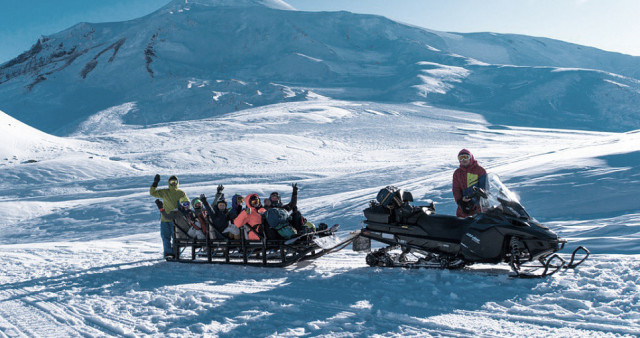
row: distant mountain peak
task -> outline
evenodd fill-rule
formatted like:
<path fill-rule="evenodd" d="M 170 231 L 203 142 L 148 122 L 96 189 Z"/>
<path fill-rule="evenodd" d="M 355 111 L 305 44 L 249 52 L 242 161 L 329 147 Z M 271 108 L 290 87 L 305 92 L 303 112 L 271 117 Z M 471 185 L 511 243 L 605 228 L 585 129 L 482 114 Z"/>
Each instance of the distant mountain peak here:
<path fill-rule="evenodd" d="M 282 10 L 295 10 L 295 8 L 284 1 L 280 0 L 174 0 L 168 5 L 171 7 L 177 6 L 200 5 L 216 7 L 216 6 L 225 7 L 253 7 L 257 6 L 266 7 Z"/>

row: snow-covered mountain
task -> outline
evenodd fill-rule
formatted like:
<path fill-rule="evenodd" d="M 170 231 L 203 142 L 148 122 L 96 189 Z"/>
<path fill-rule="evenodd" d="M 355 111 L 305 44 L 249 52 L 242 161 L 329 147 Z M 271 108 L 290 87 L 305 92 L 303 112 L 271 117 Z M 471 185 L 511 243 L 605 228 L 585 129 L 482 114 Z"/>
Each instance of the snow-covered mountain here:
<path fill-rule="evenodd" d="M 455 34 L 431 31 L 394 22 L 383 17 L 342 12 L 299 12 L 281 1 L 176 0 L 154 13 L 142 18 L 125 22 L 97 24 L 82 23 L 54 35 L 43 37 L 28 51 L 0 67 L 0 109 L 34 127 L 58 135 L 93 129 L 88 124 L 92 115 L 117 110 L 121 123 L 139 125 L 207 117 L 273 103 L 306 100 L 319 95 L 340 99 L 386 102 L 420 102 L 482 113 L 491 122 L 531 126 L 599 130 L 628 130 L 640 128 L 637 107 L 640 103 L 640 83 L 637 79 L 638 58 L 546 39 L 496 34 Z M 101 130 L 108 126 L 107 119 L 102 119 Z M 130 107 L 124 112 L 117 107 Z"/>

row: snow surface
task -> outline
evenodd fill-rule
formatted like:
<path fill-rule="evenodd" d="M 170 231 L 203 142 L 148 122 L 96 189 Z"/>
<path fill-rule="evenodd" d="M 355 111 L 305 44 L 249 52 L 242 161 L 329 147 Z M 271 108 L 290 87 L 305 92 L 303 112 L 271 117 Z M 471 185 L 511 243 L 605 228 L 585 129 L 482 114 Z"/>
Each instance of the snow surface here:
<path fill-rule="evenodd" d="M 414 104 L 390 104 L 335 100 L 318 97 L 312 100 L 271 105 L 203 119 L 156 124 L 145 127 L 116 123 L 104 123 L 104 119 L 116 119 L 135 105 L 114 107 L 85 124 L 84 132 L 68 137 L 54 137 L 4 117 L 0 127 L 0 144 L 8 144 L 18 137 L 24 140 L 46 140 L 54 145 L 33 153 L 33 142 L 17 142 L 10 148 L 0 148 L 6 160 L 0 163 L 0 253 L 4 262 L 0 268 L 0 334 L 4 336 L 359 336 L 370 335 L 393 336 L 567 336 L 640 335 L 640 217 L 636 193 L 640 188 L 640 132 L 616 133 L 517 127 L 490 123 L 481 115 Z M 257 192 L 262 196 L 279 190 L 287 201 L 292 181 L 300 184 L 299 208 L 313 222 L 341 223 L 343 232 L 361 228 L 362 210 L 382 186 L 393 184 L 413 192 L 417 204 L 432 198 L 439 213 L 452 214 L 456 210 L 450 191 L 451 177 L 460 148 L 469 148 L 485 168 L 498 174 L 518 194 L 530 213 L 569 241 L 568 248 L 586 244 L 594 254 L 581 268 L 538 280 L 509 279 L 507 265 L 477 265 L 458 271 L 386 269 L 366 267 L 363 254 L 345 250 L 285 269 L 169 263 L 161 259 L 158 213 L 148 190 L 154 174 L 162 174 L 161 186 L 174 173 L 189 196 L 212 195 L 218 184 L 225 184 L 225 194 Z"/>

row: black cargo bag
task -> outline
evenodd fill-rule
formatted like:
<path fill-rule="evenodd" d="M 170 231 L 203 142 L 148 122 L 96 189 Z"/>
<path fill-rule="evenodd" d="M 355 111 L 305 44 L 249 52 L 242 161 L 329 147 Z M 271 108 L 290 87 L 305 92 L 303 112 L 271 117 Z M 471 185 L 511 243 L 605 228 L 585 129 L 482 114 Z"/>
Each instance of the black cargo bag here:
<path fill-rule="evenodd" d="M 396 187 L 390 186 L 388 186 L 380 190 L 376 198 L 379 204 L 385 207 L 389 206 L 392 202 L 395 195 L 398 190 Z"/>

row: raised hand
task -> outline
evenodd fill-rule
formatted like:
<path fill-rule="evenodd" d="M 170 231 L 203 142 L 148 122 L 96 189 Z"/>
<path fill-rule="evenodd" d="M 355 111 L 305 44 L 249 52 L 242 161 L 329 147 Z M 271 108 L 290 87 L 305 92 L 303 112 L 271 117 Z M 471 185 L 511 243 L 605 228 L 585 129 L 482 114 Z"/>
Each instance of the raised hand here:
<path fill-rule="evenodd" d="M 156 174 L 154 178 L 154 180 L 152 185 L 153 187 L 157 187 L 159 183 L 160 179 L 160 175 L 158 174 Z"/>
<path fill-rule="evenodd" d="M 200 197 L 200 199 L 203 203 L 207 201 L 206 195 L 205 194 L 201 194 Z"/>
<path fill-rule="evenodd" d="M 218 185 L 217 189 L 217 193 L 219 193 L 223 191 L 224 190 L 224 186 L 222 185 Z"/>
<path fill-rule="evenodd" d="M 297 185 L 297 183 L 293 183 L 292 186 L 294 192 L 297 192 L 299 189 Z"/>

